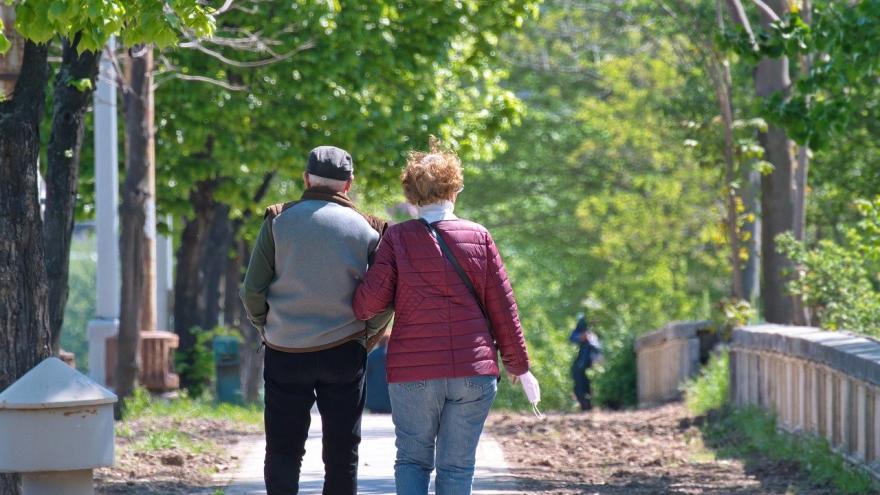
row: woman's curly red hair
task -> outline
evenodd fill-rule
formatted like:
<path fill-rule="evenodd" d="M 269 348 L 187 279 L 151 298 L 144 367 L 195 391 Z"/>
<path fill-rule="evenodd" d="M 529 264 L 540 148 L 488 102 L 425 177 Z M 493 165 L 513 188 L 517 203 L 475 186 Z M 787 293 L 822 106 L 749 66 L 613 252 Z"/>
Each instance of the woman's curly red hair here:
<path fill-rule="evenodd" d="M 411 151 L 408 156 L 407 164 L 401 175 L 401 181 L 406 199 L 411 204 L 421 206 L 451 199 L 456 192 L 460 191 L 463 186 L 463 178 L 461 162 L 457 154 L 452 151 L 442 149 L 439 141 L 432 135 L 429 141 L 429 152 Z"/>

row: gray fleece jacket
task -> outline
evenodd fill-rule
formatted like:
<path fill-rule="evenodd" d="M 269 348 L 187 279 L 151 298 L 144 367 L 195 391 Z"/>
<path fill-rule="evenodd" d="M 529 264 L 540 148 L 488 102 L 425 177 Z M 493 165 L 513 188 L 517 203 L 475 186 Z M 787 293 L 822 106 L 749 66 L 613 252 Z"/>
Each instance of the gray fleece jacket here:
<path fill-rule="evenodd" d="M 288 205 L 274 218 L 268 215 L 262 226 L 252 254 L 240 295 L 252 323 L 262 330 L 266 344 L 274 349 L 289 352 L 310 352 L 334 347 L 351 340 L 358 340 L 366 345 L 366 338 L 384 328 L 392 316 L 390 311 L 365 322 L 355 318 L 351 305 L 354 292 L 365 274 L 380 237 L 375 227 L 375 220 L 358 212 L 346 196 L 319 189 L 309 189 L 300 201 Z"/>

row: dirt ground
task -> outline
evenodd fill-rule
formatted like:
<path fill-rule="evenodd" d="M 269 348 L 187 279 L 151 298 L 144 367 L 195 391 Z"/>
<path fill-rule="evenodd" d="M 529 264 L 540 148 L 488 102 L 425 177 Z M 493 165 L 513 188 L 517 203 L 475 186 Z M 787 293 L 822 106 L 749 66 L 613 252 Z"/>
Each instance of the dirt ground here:
<path fill-rule="evenodd" d="M 530 415 L 497 414 L 491 416 L 487 428 L 501 444 L 513 475 L 520 479 L 523 492 L 530 493 L 623 495 L 672 494 L 830 495 L 835 492 L 831 488 L 811 486 L 804 473 L 795 465 L 758 459 L 744 463 L 740 460 L 720 459 L 703 446 L 700 431 L 683 405 L 673 404 L 651 409 L 621 412 L 596 412 L 548 416 L 542 421 Z"/>
<path fill-rule="evenodd" d="M 646 495 L 665 494 L 802 495 L 833 495 L 834 489 L 813 486 L 796 464 L 755 459 L 746 461 L 719 458 L 703 445 L 701 432 L 683 405 L 673 404 L 657 408 L 622 412 L 599 411 L 580 414 L 550 414 L 542 421 L 531 415 L 502 413 L 490 415 L 487 430 L 501 443 L 507 462 L 523 493 L 534 494 Z M 238 464 L 244 452 L 236 446 L 261 432 L 259 426 L 207 419 L 171 420 L 148 418 L 125 423 L 118 428 L 115 467 L 95 470 L 97 494 L 147 495 L 215 494 Z"/>
<path fill-rule="evenodd" d="M 213 494 L 221 486 L 225 473 L 235 470 L 243 453 L 235 447 L 246 438 L 259 434 L 259 427 L 208 419 L 194 419 L 182 421 L 170 421 L 157 418 L 149 418 L 127 422 L 117 428 L 116 453 L 116 466 L 95 470 L 96 491 L 99 495 L 108 494 L 142 495 L 151 494 L 175 495 L 182 494 Z M 161 435 L 157 438 L 150 438 L 151 433 Z M 174 431 L 169 437 L 162 432 Z"/>

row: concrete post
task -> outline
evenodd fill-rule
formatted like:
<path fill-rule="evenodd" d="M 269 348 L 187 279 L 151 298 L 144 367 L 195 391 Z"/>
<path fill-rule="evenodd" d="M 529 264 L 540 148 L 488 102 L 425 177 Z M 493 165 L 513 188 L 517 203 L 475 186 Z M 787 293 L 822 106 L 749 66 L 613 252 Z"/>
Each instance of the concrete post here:
<path fill-rule="evenodd" d="M 849 452 L 851 447 L 850 442 L 850 428 L 852 425 L 850 420 L 851 408 L 851 381 L 843 375 L 840 379 L 840 391 L 838 399 L 838 414 L 836 415 L 838 420 L 838 444 L 844 452 Z"/>
<path fill-rule="evenodd" d="M 863 384 L 857 385 L 856 408 L 856 437 L 855 454 L 856 458 L 863 462 L 866 458 L 867 442 L 867 387 Z"/>
<path fill-rule="evenodd" d="M 799 361 L 796 365 L 796 370 L 798 381 L 796 389 L 797 391 L 797 399 L 796 428 L 801 431 L 806 430 L 806 404 L 808 391 L 806 382 L 807 378 L 807 364 Z"/>
<path fill-rule="evenodd" d="M 118 245 L 118 146 L 116 100 L 116 83 L 117 75 L 112 62 L 107 55 L 115 50 L 115 41 L 111 39 L 102 58 L 94 99 L 95 153 L 97 262 L 96 315 L 88 324 L 90 377 L 101 385 L 106 385 L 106 339 L 117 334 L 120 299 L 120 271 Z"/>
<path fill-rule="evenodd" d="M 749 404 L 757 406 L 760 405 L 760 394 L 759 390 L 760 386 L 760 365 L 759 356 L 753 352 L 749 352 Z"/>
<path fill-rule="evenodd" d="M 834 439 L 834 434 L 835 420 L 834 422 L 835 399 L 837 395 L 835 392 L 835 379 L 832 372 L 828 371 L 825 375 L 825 401 L 826 417 L 826 438 L 831 446 L 835 446 Z"/>
<path fill-rule="evenodd" d="M 94 495 L 93 468 L 113 465 L 114 453 L 113 403 L 117 400 L 115 395 L 54 357 L 50 357 L 39 364 L 0 394 L 0 471 L 4 473 L 22 473 L 22 495 Z"/>
<path fill-rule="evenodd" d="M 876 393 L 876 388 L 873 397 L 873 403 L 872 432 L 872 455 L 870 461 L 874 462 L 880 459 L 880 393 Z"/>
<path fill-rule="evenodd" d="M 809 429 L 818 436 L 819 434 L 819 424 L 820 418 L 819 414 L 820 406 L 820 376 L 818 368 L 815 364 L 811 364 L 810 367 L 811 384 L 810 409 Z"/>
<path fill-rule="evenodd" d="M 157 235 L 156 248 L 156 262 L 157 266 L 156 271 L 157 278 L 156 283 L 156 300 L 157 330 L 167 330 L 171 328 L 170 319 L 171 309 L 170 300 L 171 290 L 173 286 L 173 261 L 172 242 L 170 238 L 162 235 Z M 172 221 L 170 216 L 167 216 L 165 221 L 170 227 Z"/>

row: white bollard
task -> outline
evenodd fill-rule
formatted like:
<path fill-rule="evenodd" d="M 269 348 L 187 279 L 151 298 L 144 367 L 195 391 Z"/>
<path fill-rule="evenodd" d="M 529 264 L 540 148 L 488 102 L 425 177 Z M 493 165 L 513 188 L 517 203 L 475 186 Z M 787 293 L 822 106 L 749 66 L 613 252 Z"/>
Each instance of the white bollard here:
<path fill-rule="evenodd" d="M 23 495 L 94 495 L 92 470 L 97 467 L 110 466 L 114 463 L 114 440 L 113 405 L 118 398 L 111 392 L 54 357 L 50 357 L 31 370 L 0 394 L 0 468 L 0 472 L 22 474 Z"/>

